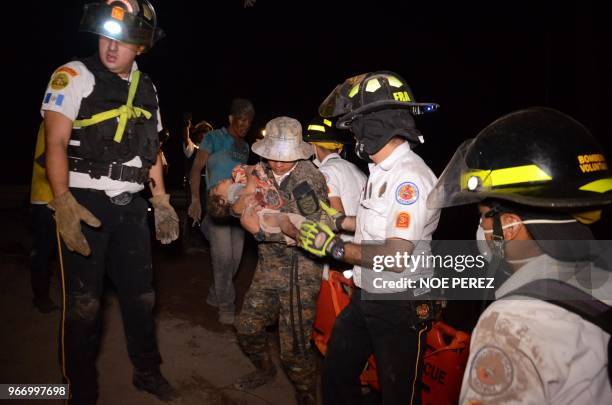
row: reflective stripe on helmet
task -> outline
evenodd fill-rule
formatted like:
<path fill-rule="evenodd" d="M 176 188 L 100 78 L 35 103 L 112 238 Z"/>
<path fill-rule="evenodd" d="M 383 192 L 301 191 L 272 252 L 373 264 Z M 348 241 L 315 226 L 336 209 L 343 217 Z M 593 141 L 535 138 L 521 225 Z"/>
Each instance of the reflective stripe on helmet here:
<path fill-rule="evenodd" d="M 463 174 L 461 180 L 461 188 L 475 191 L 480 187 L 489 188 L 523 183 L 549 181 L 553 178 L 538 166 L 533 164 L 492 170 L 470 170 Z"/>
<path fill-rule="evenodd" d="M 579 188 L 579 190 L 596 192 L 600 193 L 604 193 L 608 191 L 612 190 L 612 178 L 605 178 L 607 179 L 602 179 L 591 182 L 586 184 Z"/>

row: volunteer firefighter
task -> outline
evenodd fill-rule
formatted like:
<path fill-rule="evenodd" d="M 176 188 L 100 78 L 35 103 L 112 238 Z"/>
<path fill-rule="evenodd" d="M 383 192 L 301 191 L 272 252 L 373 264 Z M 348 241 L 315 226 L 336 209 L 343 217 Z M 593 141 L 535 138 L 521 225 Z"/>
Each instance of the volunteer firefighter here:
<path fill-rule="evenodd" d="M 282 233 L 269 234 L 261 228 L 254 205 L 248 205 L 242 214 L 241 222 L 245 229 L 253 234 L 258 242 L 258 263 L 251 286 L 245 297 L 242 310 L 236 321 L 238 341 L 241 347 L 255 366 L 257 370 L 239 379 L 234 385 L 240 389 L 253 389 L 266 383 L 274 377 L 275 371 L 267 346 L 266 326 L 279 322 L 280 355 L 283 366 L 295 388 L 298 404 L 316 404 L 316 361 L 310 342 L 310 334 L 315 313 L 316 300 L 321 281 L 322 266 L 296 246 L 288 246 Z M 312 154 L 311 146 L 302 141 L 302 128 L 297 120 L 287 117 L 277 117 L 266 124 L 266 137 L 252 145 L 252 151 L 268 161 L 264 164 L 268 178 L 278 187 L 278 193 L 260 193 L 261 198 L 271 198 L 278 204 L 277 194 L 282 200 L 281 212 L 299 214 L 311 220 L 320 220 L 324 214 L 319 208 L 318 200 L 328 203 L 324 176 L 307 160 Z M 261 202 L 254 199 L 259 207 Z"/>
<path fill-rule="evenodd" d="M 491 257 L 490 274 L 504 270 L 510 275 L 494 294 L 498 300 L 490 305 L 480 317 L 472 335 L 469 361 L 463 379 L 460 404 L 612 404 L 610 357 L 612 322 L 612 274 L 596 267 L 592 262 L 601 250 L 587 225 L 598 219 L 603 206 L 612 202 L 612 176 L 601 148 L 586 127 L 569 116 L 551 108 L 533 107 L 503 116 L 460 146 L 429 196 L 427 205 L 433 209 L 478 202 L 481 218 L 477 233 L 482 251 Z"/>
<path fill-rule="evenodd" d="M 312 145 L 314 157 L 313 163 L 317 166 L 325 178 L 327 184 L 329 201 L 332 208 L 348 216 L 355 216 L 359 205 L 360 196 L 366 183 L 366 177 L 356 165 L 344 159 L 340 155 L 345 145 L 353 144 L 354 140 L 348 131 L 337 129 L 334 124 L 334 120 L 318 116 L 311 121 L 304 136 L 304 140 Z M 345 240 L 353 240 L 347 234 Z"/>
<path fill-rule="evenodd" d="M 156 92 L 150 78 L 139 71 L 134 58 L 153 46 L 162 34 L 157 26 L 155 10 L 147 0 L 122 0 L 85 4 L 80 30 L 99 34 L 98 50 L 93 56 L 63 65 L 54 72 L 46 91 L 42 105 L 46 136 L 46 168 L 54 198 L 48 205 L 55 211 L 55 220 L 63 242 L 62 246 L 65 310 L 61 330 L 61 349 L 62 370 L 71 390 L 72 404 L 94 404 L 98 395 L 96 360 L 101 332 L 101 299 L 106 275 L 116 286 L 121 307 L 129 355 L 134 367 L 133 385 L 166 401 L 177 397 L 177 393 L 160 372 L 161 359 L 156 339 L 153 312 L 155 297 L 152 285 L 152 260 L 146 201 L 138 194 L 148 183 L 152 194 L 150 201 L 154 209 L 156 236 L 163 243 L 169 243 L 178 237 L 178 219 L 165 191 L 159 154 L 158 131 L 162 129 Z"/>
<path fill-rule="evenodd" d="M 414 269 L 392 266 L 381 273 L 372 271 L 374 256 L 394 256 L 398 253 L 425 253 L 429 248 L 429 241 L 438 223 L 439 211 L 425 208 L 425 200 L 436 179 L 434 174 L 412 148 L 423 142 L 423 135 L 416 129 L 413 115 L 434 110 L 439 106 L 432 103 L 416 103 L 413 95 L 403 78 L 393 72 L 381 71 L 350 78 L 336 88 L 322 104 L 319 111 L 323 117 L 339 117 L 337 124 L 338 128 L 350 128 L 357 142 L 356 151 L 359 157 L 372 160 L 369 178 L 363 191 L 356 218 L 335 213 L 336 230 L 355 231 L 354 243 L 345 243 L 328 227 L 320 223 L 306 222 L 301 226 L 300 243 L 303 248 L 317 256 L 329 255 L 338 260 L 353 264 L 355 284 L 360 287 L 353 292 L 350 303 L 336 319 L 323 367 L 323 399 L 326 404 L 359 404 L 361 394 L 359 376 L 369 356 L 374 353 L 377 360 L 383 403 L 396 404 L 419 403 L 418 381 L 425 336 L 430 325 L 431 307 L 424 299 L 428 291 L 410 290 L 403 288 L 377 288 L 376 279 L 394 281 L 409 277 L 431 277 L 432 269 L 422 267 Z"/>

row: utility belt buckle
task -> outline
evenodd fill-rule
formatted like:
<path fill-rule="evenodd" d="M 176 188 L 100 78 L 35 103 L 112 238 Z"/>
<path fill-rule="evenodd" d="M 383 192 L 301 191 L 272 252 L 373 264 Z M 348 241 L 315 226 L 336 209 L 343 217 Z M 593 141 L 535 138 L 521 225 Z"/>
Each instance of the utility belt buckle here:
<path fill-rule="evenodd" d="M 119 206 L 123 206 L 127 205 L 131 202 L 133 198 L 133 194 L 127 191 L 113 197 L 109 197 L 110 201 L 114 204 Z"/>
<path fill-rule="evenodd" d="M 123 177 L 123 173 L 124 165 L 120 163 L 112 162 L 110 165 L 109 163 L 107 177 L 113 180 L 115 180 L 122 181 Z M 119 168 L 118 175 L 115 170 L 113 170 L 117 167 L 119 167 Z M 113 174 L 117 174 L 114 176 L 113 178 Z"/>

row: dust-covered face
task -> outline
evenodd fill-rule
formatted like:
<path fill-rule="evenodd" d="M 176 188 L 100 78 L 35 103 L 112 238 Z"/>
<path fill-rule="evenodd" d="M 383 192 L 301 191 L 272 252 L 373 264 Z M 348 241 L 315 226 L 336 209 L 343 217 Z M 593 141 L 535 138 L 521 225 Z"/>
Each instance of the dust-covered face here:
<path fill-rule="evenodd" d="M 280 176 L 285 174 L 291 170 L 294 166 L 296 162 L 285 162 L 270 160 L 268 160 L 271 169 L 275 175 Z"/>

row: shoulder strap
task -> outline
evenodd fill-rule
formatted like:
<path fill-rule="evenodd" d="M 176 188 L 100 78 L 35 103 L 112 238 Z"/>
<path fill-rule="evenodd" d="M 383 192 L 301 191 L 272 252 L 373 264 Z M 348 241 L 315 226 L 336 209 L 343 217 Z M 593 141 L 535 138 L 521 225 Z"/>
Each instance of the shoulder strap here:
<path fill-rule="evenodd" d="M 529 283 L 512 291 L 509 295 L 522 295 L 546 301 L 563 308 L 578 315 L 599 327 L 603 330 L 612 335 L 612 308 L 603 302 L 591 296 L 585 292 L 573 286 L 558 280 L 550 279 L 540 279 Z M 557 297 L 565 297 L 562 299 Z"/>

